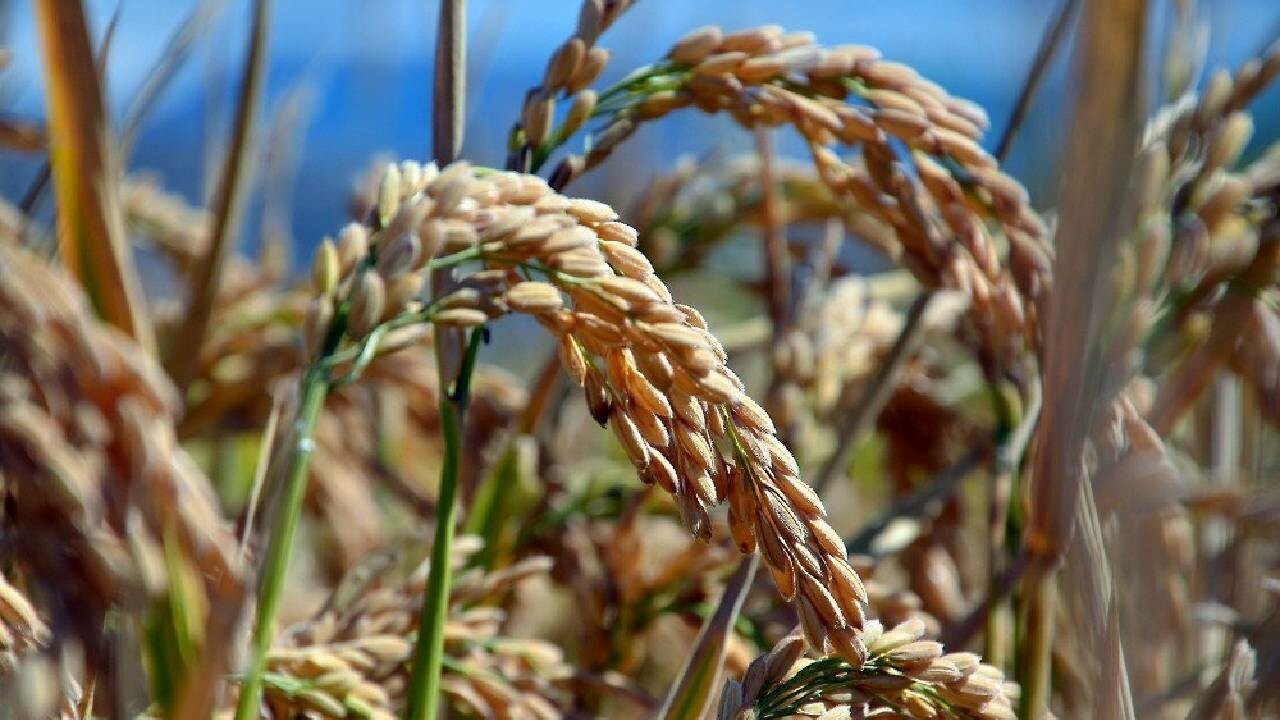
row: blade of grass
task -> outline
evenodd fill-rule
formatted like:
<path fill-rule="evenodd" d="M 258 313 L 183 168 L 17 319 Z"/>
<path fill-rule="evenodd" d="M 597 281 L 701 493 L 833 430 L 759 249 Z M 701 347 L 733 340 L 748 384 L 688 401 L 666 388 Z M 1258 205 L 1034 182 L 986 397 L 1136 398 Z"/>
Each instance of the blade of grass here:
<path fill-rule="evenodd" d="M 1022 85 L 1008 120 L 993 154 L 1000 161 L 1005 160 L 1012 146 L 1013 141 L 1025 118 L 1035 94 L 1052 60 L 1061 44 L 1062 39 L 1081 0 L 1063 0 L 1057 13 L 1046 28 L 1031 64 L 1026 78 Z"/>
<path fill-rule="evenodd" d="M 666 698 L 658 716 L 666 720 L 699 720 L 705 716 L 719 694 L 718 678 L 724 661 L 726 646 L 758 568 L 759 555 L 754 553 L 741 561 L 727 583 L 713 614 L 708 617 L 682 670 Z"/>
<path fill-rule="evenodd" d="M 894 502 L 884 513 L 869 522 L 853 537 L 846 542 L 849 554 L 865 555 L 874 553 L 876 541 L 891 524 L 901 519 L 913 519 L 924 516 L 930 507 L 940 501 L 953 495 L 962 481 L 991 455 L 990 445 L 981 444 L 971 448 L 952 465 L 911 493 Z"/>
<path fill-rule="evenodd" d="M 154 340 L 128 248 L 118 196 L 118 167 L 111 144 L 102 86 L 92 52 L 83 5 L 69 0 L 38 0 L 36 7 L 45 75 L 51 175 L 58 201 L 57 230 L 60 257 L 83 287 L 97 314 L 136 340 L 144 349 L 153 349 Z"/>
<path fill-rule="evenodd" d="M 1056 567 L 1066 553 L 1080 509 L 1083 479 L 1080 460 L 1082 445 L 1100 403 L 1093 389 L 1106 386 L 1099 340 L 1102 320 L 1110 303 L 1108 283 L 1125 195 L 1139 137 L 1143 92 L 1143 45 L 1147 11 L 1145 0 L 1087 0 L 1078 32 L 1075 99 L 1066 146 L 1059 233 L 1054 268 L 1055 287 L 1049 315 L 1043 375 L 1044 409 L 1033 454 L 1030 479 L 1031 509 L 1024 544 L 1032 557 L 1027 613 L 1027 644 L 1019 670 L 1023 688 L 1021 716 L 1037 720 L 1048 713 Z"/>
<path fill-rule="evenodd" d="M 226 5 L 226 0 L 202 0 L 170 39 L 133 99 L 122 123 L 118 144 L 121 162 L 126 164 L 137 133 L 149 112 L 187 58 L 194 42 Z M 46 188 L 50 177 L 50 167 L 47 159 L 26 190 L 19 206 L 25 214 L 30 214 Z M 100 74 L 105 66 L 106 55 L 119 13 L 119 7 L 100 46 L 97 63 Z"/>
<path fill-rule="evenodd" d="M 170 37 L 130 102 L 122 122 L 119 142 L 122 155 L 127 156 L 143 123 L 176 74 L 189 57 L 196 42 L 227 5 L 227 0 L 201 0 Z"/>
<path fill-rule="evenodd" d="M 195 267 L 186 316 L 166 354 L 166 365 L 179 388 L 185 388 L 197 370 L 201 349 L 207 336 L 217 294 L 240 222 L 247 183 L 247 168 L 267 64 L 267 40 L 271 0 L 255 0 L 248 45 L 232 135 L 213 205 L 213 227 L 208 248 Z"/>
<path fill-rule="evenodd" d="M 255 469 L 244 511 L 245 515 L 239 541 L 239 552 L 242 559 L 246 559 L 248 547 L 256 520 L 256 513 L 266 479 L 268 466 L 274 450 L 278 424 L 283 405 L 283 391 L 277 390 L 272 392 L 272 402 L 266 425 L 262 433 Z"/>
<path fill-rule="evenodd" d="M 27 215 L 31 214 L 47 186 L 51 177 L 51 167 L 50 160 L 47 156 L 24 194 L 19 206 L 22 212 Z M 105 70 L 115 30 L 118 25 L 122 5 L 119 5 L 113 14 L 100 42 L 95 62 L 97 68 L 99 83 L 105 84 Z M 47 129 L 43 129 L 45 136 L 45 144 L 41 149 L 47 149 Z"/>

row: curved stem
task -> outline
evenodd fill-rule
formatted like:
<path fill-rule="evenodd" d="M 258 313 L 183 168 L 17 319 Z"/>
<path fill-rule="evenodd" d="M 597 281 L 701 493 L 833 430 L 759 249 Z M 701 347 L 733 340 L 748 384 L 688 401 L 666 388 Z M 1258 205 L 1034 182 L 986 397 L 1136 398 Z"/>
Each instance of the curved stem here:
<path fill-rule="evenodd" d="M 444 658 L 444 628 L 447 617 L 451 575 L 450 558 L 457 513 L 456 496 L 462 447 L 461 427 L 468 399 L 470 382 L 475 366 L 480 343 L 487 336 L 487 329 L 481 328 L 472 332 L 453 392 L 442 392 L 439 407 L 444 445 L 444 453 L 437 510 L 437 519 L 427 582 L 411 666 L 411 680 L 404 716 L 407 720 L 435 720 L 438 712 L 441 677 Z"/>

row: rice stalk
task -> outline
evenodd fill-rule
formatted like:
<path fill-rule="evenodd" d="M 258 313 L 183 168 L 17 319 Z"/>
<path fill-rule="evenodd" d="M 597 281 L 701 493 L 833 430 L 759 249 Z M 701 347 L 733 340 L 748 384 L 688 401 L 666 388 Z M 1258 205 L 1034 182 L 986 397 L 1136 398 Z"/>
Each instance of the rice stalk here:
<path fill-rule="evenodd" d="M 1022 666 L 1023 713 L 1038 719 L 1048 713 L 1049 655 L 1052 636 L 1052 568 L 1067 549 L 1086 488 L 1078 459 L 1097 407 L 1109 398 L 1092 399 L 1089 388 L 1107 384 L 1098 348 L 1100 317 L 1111 301 L 1103 269 L 1109 267 L 1116 246 L 1107 239 L 1118 235 L 1123 198 L 1137 144 L 1142 93 L 1142 36 L 1146 7 L 1140 2 L 1110 4 L 1091 2 L 1084 4 L 1077 62 L 1077 96 L 1063 177 L 1063 220 L 1058 237 L 1060 250 L 1054 265 L 1055 292 L 1050 302 L 1049 321 L 1056 331 L 1049 340 L 1043 374 L 1046 413 L 1041 417 L 1031 464 L 1029 496 L 1031 503 L 1025 546 L 1047 569 L 1033 577 L 1027 633 L 1031 636 Z M 1085 572 L 1105 572 L 1106 558 L 1101 559 L 1102 567 L 1090 568 Z"/>

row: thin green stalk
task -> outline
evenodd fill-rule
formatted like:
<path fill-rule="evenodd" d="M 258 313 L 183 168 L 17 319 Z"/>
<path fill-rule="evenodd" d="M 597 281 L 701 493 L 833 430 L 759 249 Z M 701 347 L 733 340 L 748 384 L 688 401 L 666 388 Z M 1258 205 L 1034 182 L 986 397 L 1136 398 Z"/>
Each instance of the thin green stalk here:
<path fill-rule="evenodd" d="M 294 445 L 287 474 L 283 511 L 272 532 L 260 581 L 255 626 L 252 641 L 252 663 L 242 685 L 235 716 L 236 720 L 257 719 L 267 655 L 272 639 L 274 619 L 280 601 L 290 552 L 299 521 L 305 492 L 308 467 L 314 444 L 312 437 L 315 425 L 329 388 L 326 371 L 320 363 L 307 371 L 302 380 L 300 411 L 293 430 Z"/>
<path fill-rule="evenodd" d="M 480 343 L 487 335 L 487 329 L 481 328 L 472 332 L 453 392 L 442 394 L 439 407 L 444 443 L 444 455 L 437 509 L 437 518 L 427 583 L 411 667 L 411 680 L 404 717 L 408 720 L 434 720 L 438 713 L 441 677 L 444 658 L 444 628 L 447 616 L 451 577 L 450 557 L 457 512 L 456 498 L 462 443 L 460 428 L 468 400 L 469 388 Z"/>

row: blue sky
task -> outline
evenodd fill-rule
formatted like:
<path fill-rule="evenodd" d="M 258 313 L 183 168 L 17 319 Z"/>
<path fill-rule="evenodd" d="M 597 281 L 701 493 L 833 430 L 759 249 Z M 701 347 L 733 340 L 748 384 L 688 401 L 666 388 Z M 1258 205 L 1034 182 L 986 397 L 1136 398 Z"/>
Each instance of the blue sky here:
<path fill-rule="evenodd" d="M 298 130 L 286 139 L 300 157 L 299 182 L 294 189 L 292 223 L 302 245 L 341 223 L 351 176 L 379 151 L 399 156 L 423 156 L 428 144 L 430 63 L 435 2 L 420 0 L 276 0 L 273 14 L 267 111 L 272 116 L 290 97 L 301 110 Z M 998 131 L 1056 0 L 908 0 L 900 3 L 859 0 L 811 0 L 785 3 L 774 0 L 642 0 L 601 42 L 615 53 L 605 83 L 659 56 L 682 32 L 707 23 L 736 28 L 769 22 L 815 31 L 823 43 L 855 42 L 877 46 L 889 58 L 908 63 L 954 92 L 986 105 Z M 501 164 L 506 133 L 524 89 L 539 80 L 546 57 L 574 26 L 579 0 L 472 0 L 468 4 L 474 72 L 466 155 L 480 163 Z M 213 149 L 226 134 L 227 115 L 244 43 L 248 1 L 228 0 L 212 35 L 177 79 L 146 126 L 130 168 L 156 170 L 168 184 L 194 199 L 202 194 L 207 136 Z M 632 153 L 620 153 L 600 175 L 606 195 L 620 201 L 647 176 L 670 165 L 677 153 L 701 153 L 713 147 L 747 147 L 746 139 L 724 124 L 690 114 L 642 132 Z M 124 0 L 108 72 L 112 107 L 118 115 L 170 34 L 194 5 L 194 0 Z M 1219 0 L 1202 3 L 1209 30 L 1208 67 L 1233 67 L 1277 27 L 1280 9 L 1275 0 Z M 37 117 L 43 109 L 30 2 L 10 2 L 3 32 L 16 60 L 0 79 L 0 95 L 6 112 Z M 1062 129 L 1058 121 L 1064 65 L 1059 63 L 1009 163 L 1036 191 L 1035 175 Z M 1280 95 L 1273 91 L 1262 103 L 1257 145 L 1280 136 Z M 29 157 L 0 163 L 0 190 L 9 195 L 24 185 L 34 165 Z M 117 6 L 115 0 L 89 1 L 94 27 L 100 30 Z"/>

